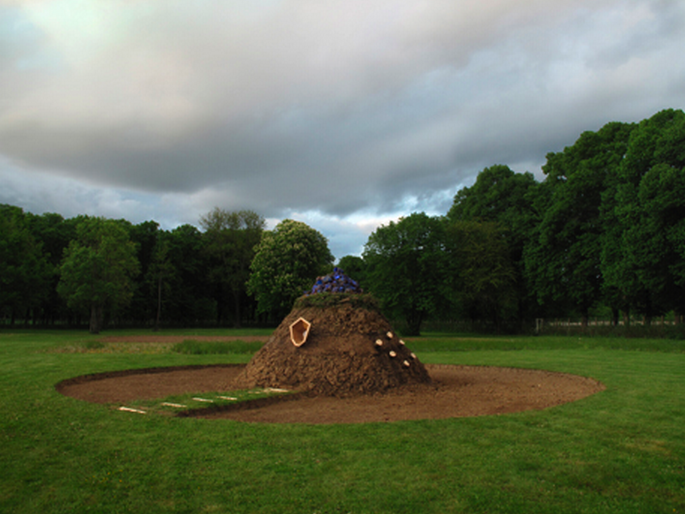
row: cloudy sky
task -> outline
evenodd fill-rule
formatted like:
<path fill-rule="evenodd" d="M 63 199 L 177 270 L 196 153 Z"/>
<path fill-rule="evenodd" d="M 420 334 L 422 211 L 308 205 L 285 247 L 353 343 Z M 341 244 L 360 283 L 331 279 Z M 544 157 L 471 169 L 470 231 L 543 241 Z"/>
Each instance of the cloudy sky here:
<path fill-rule="evenodd" d="M 639 121 L 664 108 L 685 108 L 685 1 L 675 0 L 0 0 L 0 200 L 34 213 L 57 212 L 68 218 L 83 213 L 140 222 L 153 219 L 167 230 L 186 222 L 198 226 L 198 217 L 214 208 L 255 210 L 274 224 L 286 217 L 301 220 L 325 234 L 336 257 L 359 253 L 370 232 L 383 222 L 418 211 L 444 215 L 459 188 L 471 185 L 480 170 L 494 164 L 507 164 L 517 172 L 532 171 L 539 180 L 546 153 L 572 144 L 583 130 L 596 130 L 609 121 Z"/>

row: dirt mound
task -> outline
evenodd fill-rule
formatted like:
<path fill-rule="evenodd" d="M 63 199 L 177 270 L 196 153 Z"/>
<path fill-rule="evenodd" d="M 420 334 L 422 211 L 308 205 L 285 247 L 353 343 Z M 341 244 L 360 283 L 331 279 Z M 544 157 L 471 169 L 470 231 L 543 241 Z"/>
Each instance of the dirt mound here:
<path fill-rule="evenodd" d="M 389 323 L 379 311 L 373 299 L 366 295 L 319 294 L 301 298 L 287 317 L 281 323 L 265 346 L 258 352 L 246 367 L 243 378 L 247 387 L 272 387 L 302 390 L 321 395 L 339 397 L 380 393 L 405 385 L 429 383 L 430 378 L 424 366 L 393 331 Z M 302 346 L 295 346 L 291 339 L 290 326 L 301 318 L 311 323 L 306 341 Z"/>

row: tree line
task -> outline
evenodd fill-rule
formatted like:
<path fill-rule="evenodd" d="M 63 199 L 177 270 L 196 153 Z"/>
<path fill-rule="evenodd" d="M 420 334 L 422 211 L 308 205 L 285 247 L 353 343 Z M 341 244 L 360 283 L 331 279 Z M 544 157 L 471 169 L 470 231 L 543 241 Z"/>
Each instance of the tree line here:
<path fill-rule="evenodd" d="M 520 330 L 539 317 L 579 317 L 586 323 L 592 311 L 601 307 L 611 313 L 614 323 L 638 314 L 646 320 L 672 312 L 678 321 L 685 312 L 685 113 L 671 108 L 638 123 L 609 123 L 597 131 L 585 131 L 573 145 L 547 155 L 540 183 L 531 173 L 515 173 L 505 164 L 482 169 L 472 187 L 461 188 L 447 214 L 436 217 L 417 212 L 378 228 L 370 235 L 361 256 L 344 256 L 338 265 L 380 300 L 388 316 L 405 321 L 408 333 L 418 333 L 426 319 L 464 319 L 499 330 Z M 285 219 L 274 230 L 266 231 L 264 218 L 251 211 L 228 212 L 217 208 L 200 218 L 200 229 L 188 224 L 166 232 L 154 220 L 135 225 L 127 221 L 81 216 L 67 220 L 58 214 L 33 215 L 13 206 L 1 205 L 0 214 L 0 316 L 5 323 L 62 324 L 77 325 L 87 321 L 93 332 L 109 321 L 138 325 L 233 325 L 279 321 L 318 275 L 331 271 L 334 259 L 323 236 L 303 223 Z"/>
<path fill-rule="evenodd" d="M 685 313 L 685 114 L 680 110 L 664 110 L 638 123 L 608 123 L 599 130 L 583 132 L 573 145 L 546 156 L 543 181 L 539 182 L 529 173 L 515 173 L 504 164 L 483 169 L 473 186 L 459 190 L 447 215 L 430 218 L 419 212 L 377 230 L 370 238 L 360 264 L 373 288 L 379 291 L 397 315 L 403 316 L 416 333 L 422 320 L 432 315 L 458 317 L 516 329 L 537 318 L 576 317 L 586 326 L 591 312 L 601 308 L 611 313 L 612 322 L 617 325 L 622 314 L 627 324 L 633 315 L 641 316 L 647 325 L 654 317 L 672 313 L 677 323 Z"/>
<path fill-rule="evenodd" d="M 250 210 L 231 212 L 216 208 L 199 219 L 200 228 L 186 224 L 169 231 L 160 229 L 158 222 L 148 221 L 135 225 L 127 221 L 85 216 L 68 219 L 53 213 L 36 215 L 10 205 L 0 205 L 0 320 L 5 324 L 88 326 L 92 333 L 98 333 L 108 323 L 136 326 L 235 326 L 273 322 L 309 284 L 312 278 L 332 267 L 333 257 L 323 236 L 303 223 L 285 219 L 273 231 L 266 231 L 264 218 Z"/>

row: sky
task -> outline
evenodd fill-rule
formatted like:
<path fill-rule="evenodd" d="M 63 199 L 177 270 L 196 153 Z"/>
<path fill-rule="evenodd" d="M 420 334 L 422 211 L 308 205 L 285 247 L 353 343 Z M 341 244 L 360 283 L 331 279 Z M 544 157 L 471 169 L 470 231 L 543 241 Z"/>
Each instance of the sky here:
<path fill-rule="evenodd" d="M 638 122 L 665 108 L 685 109 L 685 1 L 669 0 L 0 0 L 0 201 L 36 214 L 53 211 L 67 218 L 83 214 L 126 219 L 134 223 L 153 220 L 167 231 L 185 223 L 199 226 L 199 218 L 216 207 L 229 211 L 251 209 L 266 218 L 270 229 L 286 217 L 305 222 L 326 236 L 334 256 L 359 255 L 370 234 L 379 226 L 417 211 L 440 216 L 449 210 L 457 190 L 472 185 L 482 168 L 504 163 L 517 172 L 532 172 L 540 181 L 546 154 L 571 146 L 584 130 L 597 130 L 609 121 Z"/>

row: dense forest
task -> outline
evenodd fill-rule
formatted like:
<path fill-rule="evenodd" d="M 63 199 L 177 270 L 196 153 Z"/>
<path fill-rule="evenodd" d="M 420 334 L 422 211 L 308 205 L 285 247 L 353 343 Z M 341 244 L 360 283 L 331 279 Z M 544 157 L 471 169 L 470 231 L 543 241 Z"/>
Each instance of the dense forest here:
<path fill-rule="evenodd" d="M 545 157 L 544 180 L 538 182 L 531 173 L 516 173 L 504 164 L 482 169 L 473 185 L 459 190 L 449 211 L 440 217 L 416 213 L 377 229 L 369 238 L 362 255 L 341 258 L 338 265 L 378 298 L 390 317 L 404 320 L 409 333 L 418 333 L 425 319 L 463 320 L 497 329 L 521 330 L 538 318 L 571 317 L 587 322 L 593 312 L 608 312 L 614 324 L 638 315 L 645 321 L 668 314 L 679 322 L 685 312 L 685 114 L 680 110 L 664 110 L 639 123 L 610 122 L 596 132 L 583 132 L 574 144 Z M 301 223 L 286 219 L 272 231 L 266 231 L 263 217 L 251 211 L 228 212 L 217 208 L 199 219 L 199 228 L 187 224 L 168 231 L 152 220 L 140 224 L 85 216 L 66 219 L 57 213 L 32 214 L 12 205 L 0 205 L 0 323 L 5 325 L 88 326 L 95 332 L 109 323 L 119 326 L 240 326 L 275 322 L 318 275 L 331 271 L 334 260 L 322 235 Z"/>

